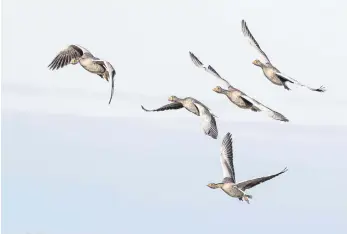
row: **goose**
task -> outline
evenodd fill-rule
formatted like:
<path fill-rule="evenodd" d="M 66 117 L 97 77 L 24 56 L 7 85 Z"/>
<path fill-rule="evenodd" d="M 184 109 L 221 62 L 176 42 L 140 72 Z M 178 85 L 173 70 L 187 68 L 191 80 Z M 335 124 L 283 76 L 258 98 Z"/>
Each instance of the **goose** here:
<path fill-rule="evenodd" d="M 285 116 L 280 113 L 275 111 L 264 105 L 258 101 L 236 88 L 230 85 L 230 83 L 225 79 L 220 76 L 215 76 L 219 79 L 229 88 L 227 90 L 220 87 L 221 86 L 216 86 L 213 90 L 214 92 L 226 95 L 229 100 L 233 103 L 240 108 L 245 109 L 249 109 L 255 112 L 260 112 L 264 111 L 265 112 L 273 119 L 285 122 L 289 122 L 289 121 Z"/>
<path fill-rule="evenodd" d="M 270 117 L 276 120 L 286 122 L 290 121 L 280 113 L 279 113 L 267 107 L 256 100 L 250 97 L 241 91 L 234 87 L 230 85 L 230 83 L 220 75 L 219 74 L 214 68 L 209 65 L 202 65 L 202 63 L 194 54 L 190 52 L 190 55 L 194 64 L 199 64 L 196 66 L 201 67 L 207 67 L 207 71 L 223 82 L 228 88 L 228 90 L 223 89 L 219 86 L 216 87 L 212 90 L 218 93 L 225 94 L 231 102 L 238 106 L 240 108 L 245 109 L 249 109 L 255 112 L 259 112 L 263 111 L 267 112 Z"/>
<path fill-rule="evenodd" d="M 111 77 L 111 95 L 109 101 L 110 105 L 114 92 L 114 77 L 116 73 L 112 65 L 108 61 L 99 59 L 100 58 L 95 57 L 92 53 L 82 46 L 71 44 L 64 49 L 60 51 L 48 66 L 49 70 L 56 70 L 64 67 L 69 64 L 75 65 L 79 63 L 84 69 L 99 76 L 108 82 Z"/>
<path fill-rule="evenodd" d="M 231 197 L 237 198 L 241 201 L 246 201 L 249 205 L 249 199 L 252 199 L 252 195 L 247 194 L 246 190 L 258 185 L 264 182 L 272 179 L 286 172 L 287 168 L 278 173 L 271 175 L 252 179 L 241 182 L 236 182 L 236 180 L 233 162 L 233 152 L 232 137 L 229 131 L 224 137 L 222 143 L 220 156 L 220 160 L 224 177 L 221 183 L 209 183 L 207 186 L 212 189 L 216 189 L 219 188 L 223 190 L 227 194 Z"/>
<path fill-rule="evenodd" d="M 309 90 L 319 92 L 324 92 L 327 90 L 326 89 L 323 85 L 319 88 L 313 88 L 302 83 L 284 74 L 277 69 L 270 61 L 268 57 L 262 49 L 251 33 L 245 21 L 246 20 L 242 20 L 241 25 L 242 31 L 244 35 L 252 46 L 257 49 L 265 63 L 264 63 L 257 59 L 252 62 L 255 66 L 257 66 L 261 68 L 266 78 L 274 84 L 279 86 L 283 86 L 286 90 L 290 90 L 290 89 L 287 84 L 289 83 L 297 85 L 308 88 Z"/>
<path fill-rule="evenodd" d="M 179 98 L 175 96 L 171 96 L 167 99 L 172 103 L 170 103 L 159 108 L 150 110 L 141 105 L 141 107 L 144 111 L 149 112 L 156 112 L 168 110 L 172 110 L 184 108 L 193 114 L 201 117 L 201 122 L 202 128 L 205 134 L 213 138 L 213 139 L 217 139 L 218 135 L 218 131 L 216 122 L 215 118 L 216 116 L 212 113 L 211 113 L 209 108 L 205 105 L 196 99 L 191 97 L 181 98 Z"/>
<path fill-rule="evenodd" d="M 289 122 L 289 119 L 288 119 L 282 114 L 269 108 L 253 98 L 252 98 L 243 92 L 229 85 L 228 90 L 224 89 L 219 86 L 216 86 L 213 90 L 214 92 L 226 95 L 229 100 L 233 103 L 240 108 L 245 109 L 249 109 L 254 112 L 261 112 L 263 111 L 267 113 L 271 118 L 284 122 Z"/>

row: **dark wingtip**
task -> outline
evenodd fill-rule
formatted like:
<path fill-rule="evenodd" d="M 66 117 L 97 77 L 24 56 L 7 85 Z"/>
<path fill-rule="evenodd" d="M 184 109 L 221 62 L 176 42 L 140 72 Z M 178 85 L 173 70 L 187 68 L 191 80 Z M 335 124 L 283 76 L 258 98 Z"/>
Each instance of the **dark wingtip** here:
<path fill-rule="evenodd" d="M 227 132 L 224 138 L 227 138 L 232 139 L 232 134 L 229 132 Z"/>
<path fill-rule="evenodd" d="M 327 89 L 323 86 L 321 86 L 321 87 L 315 90 L 315 91 L 320 92 L 325 92 L 326 90 Z"/>
<path fill-rule="evenodd" d="M 141 105 L 141 107 L 144 111 L 148 112 L 149 110 L 143 107 L 145 106 Z"/>
<path fill-rule="evenodd" d="M 111 93 L 110 99 L 108 104 L 110 105 L 111 102 L 113 98 L 114 92 L 114 75 L 112 74 L 113 75 L 112 78 Z"/>
<path fill-rule="evenodd" d="M 48 70 L 55 70 L 51 67 L 53 67 L 51 62 L 47 67 L 48 68 L 50 69 Z"/>
<path fill-rule="evenodd" d="M 113 97 L 113 93 L 111 93 L 111 95 L 110 99 L 108 103 L 109 106 L 111 102 Z"/>

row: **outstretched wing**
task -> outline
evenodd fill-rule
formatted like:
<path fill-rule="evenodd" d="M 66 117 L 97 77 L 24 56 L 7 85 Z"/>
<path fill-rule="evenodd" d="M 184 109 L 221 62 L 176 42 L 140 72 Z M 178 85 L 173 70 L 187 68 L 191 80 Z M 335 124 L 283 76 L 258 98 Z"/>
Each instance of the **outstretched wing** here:
<path fill-rule="evenodd" d="M 224 82 L 229 89 L 230 85 L 228 81 L 227 81 L 223 78 L 221 76 L 211 65 L 208 65 L 206 69 L 206 66 L 205 69 L 206 71 Z M 192 52 L 189 52 L 191 58 L 193 62 L 197 67 L 201 68 L 205 66 Z"/>
<path fill-rule="evenodd" d="M 266 62 L 267 63 L 271 64 L 270 60 L 269 59 L 265 53 L 260 47 L 258 43 L 253 36 L 250 31 L 245 21 L 246 20 L 242 20 L 241 24 L 242 28 L 242 33 L 243 31 L 244 36 L 248 38 L 249 42 L 252 46 L 258 50 L 263 57 L 263 58 Z"/>
<path fill-rule="evenodd" d="M 109 104 L 110 104 L 114 93 L 114 77 L 116 73 L 115 70 L 112 65 L 108 62 L 104 60 L 92 60 L 96 63 L 104 67 L 105 70 L 107 71 L 108 75 L 107 81 L 109 81 L 109 78 L 111 78 L 111 95 L 109 100 Z"/>
<path fill-rule="evenodd" d="M 141 107 L 144 111 L 149 112 L 155 112 L 169 110 L 179 109 L 183 108 L 183 105 L 180 103 L 173 102 L 156 109 L 152 109 L 152 110 L 147 109 L 141 105 Z"/>
<path fill-rule="evenodd" d="M 208 68 L 208 72 L 212 74 L 219 79 L 225 83 L 226 87 L 228 87 L 229 90 L 229 87 L 231 87 L 230 83 L 219 75 L 215 69 L 211 66 L 209 64 Z"/>
<path fill-rule="evenodd" d="M 289 121 L 285 116 L 280 113 L 273 110 L 262 104 L 254 99 L 250 97 L 245 94 L 242 94 L 240 97 L 245 100 L 251 103 L 256 107 L 263 111 L 267 112 L 270 117 L 276 120 L 287 122 Z"/>
<path fill-rule="evenodd" d="M 321 92 L 325 92 L 326 90 L 324 86 L 322 86 L 319 88 L 313 88 L 301 83 L 298 81 L 290 77 L 283 74 L 284 73 L 276 72 L 277 77 L 278 76 L 286 82 L 292 83 L 297 85 L 305 87 L 311 90 L 312 91 Z"/>
<path fill-rule="evenodd" d="M 269 180 L 282 174 L 286 172 L 287 170 L 287 168 L 286 168 L 280 172 L 279 173 L 268 176 L 262 177 L 257 178 L 241 182 L 236 184 L 236 186 L 240 189 L 244 191 L 247 189 L 249 189 L 259 184 Z"/>
<path fill-rule="evenodd" d="M 218 78 L 222 79 L 222 78 L 214 68 L 210 65 L 208 65 L 207 70 L 207 71 Z"/>
<path fill-rule="evenodd" d="M 200 68 L 203 67 L 204 64 L 190 51 L 189 50 L 189 54 L 192 61 L 196 66 Z"/>
<path fill-rule="evenodd" d="M 218 135 L 218 131 L 216 121 L 214 117 L 207 108 L 207 107 L 202 104 L 199 102 L 194 102 L 194 105 L 198 108 L 201 120 L 201 125 L 203 129 L 205 134 L 212 137 L 213 139 L 217 139 Z"/>
<path fill-rule="evenodd" d="M 220 156 L 220 160 L 223 172 L 223 177 L 224 177 L 223 181 L 235 183 L 236 180 L 233 162 L 233 152 L 232 137 L 230 133 L 228 132 L 224 137 L 222 143 Z"/>
<path fill-rule="evenodd" d="M 78 61 L 81 56 L 82 56 L 84 52 L 84 48 L 80 47 L 76 45 L 69 45 L 67 48 L 59 52 L 56 56 L 48 66 L 49 69 L 53 70 L 61 68 L 71 63 L 72 60 L 76 60 Z"/>

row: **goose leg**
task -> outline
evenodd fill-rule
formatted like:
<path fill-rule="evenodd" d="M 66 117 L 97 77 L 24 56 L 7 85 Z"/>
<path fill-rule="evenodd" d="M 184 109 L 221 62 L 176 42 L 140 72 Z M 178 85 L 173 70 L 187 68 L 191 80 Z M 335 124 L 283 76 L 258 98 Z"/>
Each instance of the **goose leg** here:
<path fill-rule="evenodd" d="M 107 72 L 106 72 L 102 75 L 102 79 L 103 78 L 107 81 L 109 81 L 109 77 Z"/>
<path fill-rule="evenodd" d="M 249 200 L 247 196 L 244 196 L 243 199 L 245 201 L 249 204 L 250 204 Z"/>

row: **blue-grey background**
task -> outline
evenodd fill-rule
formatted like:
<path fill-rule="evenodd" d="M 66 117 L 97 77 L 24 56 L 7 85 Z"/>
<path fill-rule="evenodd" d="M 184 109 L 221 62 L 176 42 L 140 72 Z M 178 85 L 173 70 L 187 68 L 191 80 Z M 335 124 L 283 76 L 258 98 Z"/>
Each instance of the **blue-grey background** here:
<path fill-rule="evenodd" d="M 346 191 L 347 95 L 345 91 L 346 31 L 346 1 L 249 1 L 200 1 L 196 0 L 168 1 L 79 1 L 3 0 L 2 5 L 3 35 L 2 76 L 2 234 L 188 233 L 240 232 L 249 233 L 345 233 L 347 212 Z M 231 198 L 221 191 L 208 189 L 206 183 L 221 181 L 222 174 L 219 158 L 219 150 L 222 138 L 228 131 L 233 133 L 236 177 L 239 181 L 280 171 L 287 165 L 289 172 L 249 191 L 254 197 L 250 205 Z M 78 66 L 71 66 L 52 72 L 46 68 L 56 54 L 66 46 L 74 43 L 84 46 L 97 56 L 111 62 L 116 70 L 116 91 L 112 104 L 107 106 L 110 88 L 108 83 Z M 204 62 L 209 63 L 232 84 L 290 119 L 290 123 L 280 123 L 263 114 L 242 110 L 229 103 L 226 98 L 213 92 L 211 88 L 222 83 L 194 66 L 187 55 L 190 49 Z M 271 84 L 251 62 L 259 56 L 242 35 L 240 27 L 242 18 L 246 20 L 251 31 L 275 65 L 286 74 L 312 86 L 326 85 L 328 91 L 322 94 L 294 86 L 291 92 Z M 218 117 L 219 138 L 214 140 L 204 135 L 200 128 L 199 119 L 183 110 L 158 113 L 144 113 L 139 105 L 153 108 L 167 103 L 167 97 L 173 94 L 180 97 L 192 96 L 208 105 Z"/>

